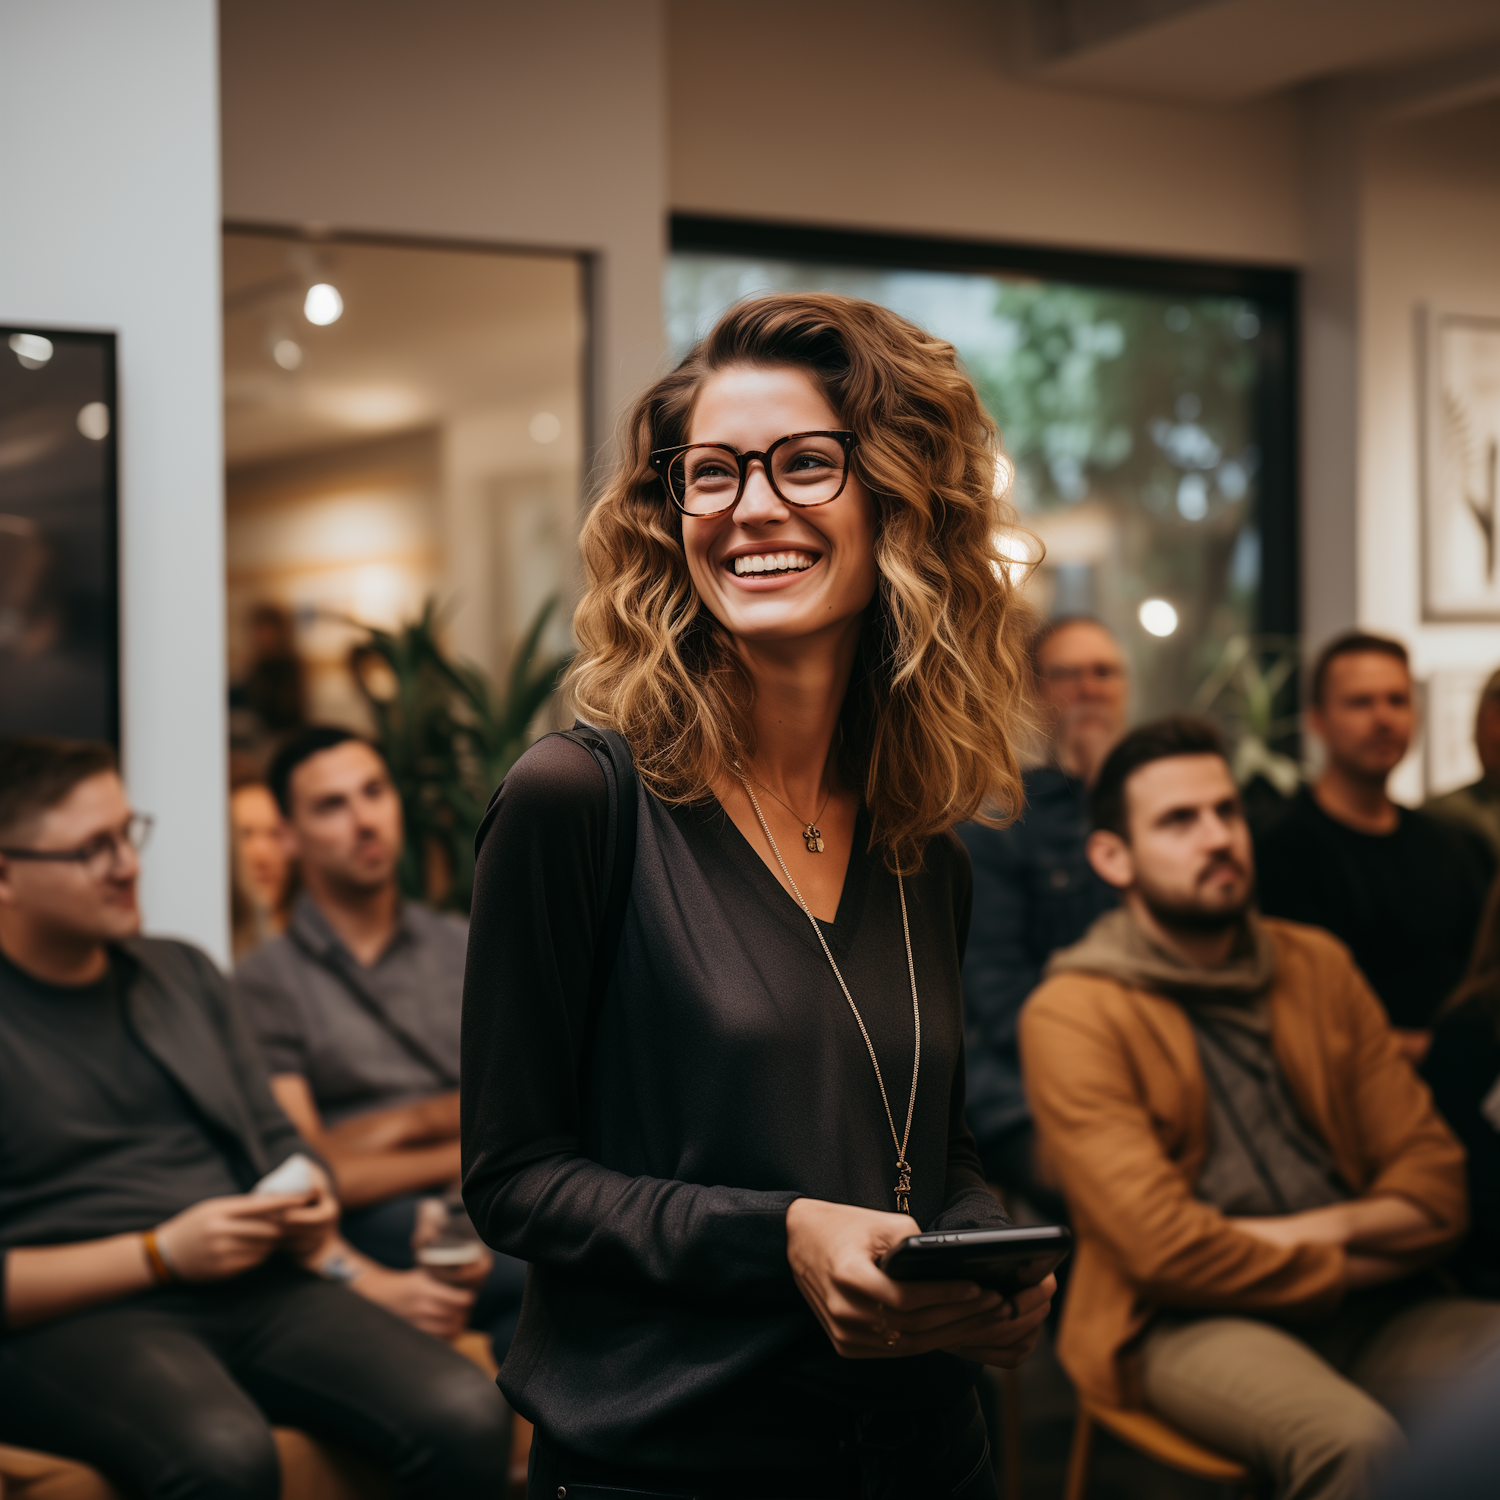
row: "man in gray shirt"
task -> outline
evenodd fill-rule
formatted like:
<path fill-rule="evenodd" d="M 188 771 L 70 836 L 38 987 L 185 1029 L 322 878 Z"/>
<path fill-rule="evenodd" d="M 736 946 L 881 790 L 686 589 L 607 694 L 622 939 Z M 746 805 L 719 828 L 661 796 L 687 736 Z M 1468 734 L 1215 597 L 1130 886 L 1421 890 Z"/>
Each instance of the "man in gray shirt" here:
<path fill-rule="evenodd" d="M 460 1013 L 468 924 L 401 899 L 397 878 L 403 839 L 401 802 L 382 758 L 369 744 L 343 729 L 320 727 L 301 732 L 278 753 L 268 775 L 304 885 L 284 935 L 251 952 L 235 972 L 234 987 L 262 1042 L 276 1098 L 308 1140 L 315 1143 L 336 1172 L 348 1240 L 376 1260 L 405 1269 L 413 1265 L 412 1237 L 422 1200 L 450 1193 L 460 1177 L 458 1089 Z M 466 1321 L 492 1332 L 502 1358 L 518 1309 L 525 1267 L 487 1252 L 471 1271 L 413 1277 L 413 1296 L 423 1299 L 423 1322 L 435 1332 L 456 1332 Z"/>

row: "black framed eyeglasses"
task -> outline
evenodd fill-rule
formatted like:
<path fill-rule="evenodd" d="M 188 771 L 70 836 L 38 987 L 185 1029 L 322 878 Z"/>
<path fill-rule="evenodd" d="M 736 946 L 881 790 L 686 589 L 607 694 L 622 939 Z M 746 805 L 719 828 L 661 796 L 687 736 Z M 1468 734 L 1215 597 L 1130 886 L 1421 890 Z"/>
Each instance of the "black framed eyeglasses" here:
<path fill-rule="evenodd" d="M 9 859 L 24 861 L 76 863 L 83 866 L 90 875 L 98 877 L 112 869 L 124 847 L 128 847 L 138 853 L 146 847 L 155 821 L 150 815 L 134 814 L 120 828 L 103 832 L 83 844 L 70 849 L 0 848 L 0 854 Z"/>
<path fill-rule="evenodd" d="M 1082 665 L 1052 667 L 1042 670 L 1039 674 L 1043 681 L 1056 686 L 1077 686 L 1086 680 L 1098 683 L 1112 682 L 1123 678 L 1125 674 L 1124 667 L 1117 663 L 1096 662 Z"/>
<path fill-rule="evenodd" d="M 824 505 L 839 497 L 846 486 L 856 435 L 847 431 L 813 431 L 784 435 L 765 450 L 741 452 L 726 444 L 696 443 L 653 451 L 650 462 L 663 480 L 670 498 L 682 513 L 700 518 L 716 517 L 732 511 L 743 496 L 752 461 L 760 461 L 773 492 L 785 503 L 801 509 Z"/>

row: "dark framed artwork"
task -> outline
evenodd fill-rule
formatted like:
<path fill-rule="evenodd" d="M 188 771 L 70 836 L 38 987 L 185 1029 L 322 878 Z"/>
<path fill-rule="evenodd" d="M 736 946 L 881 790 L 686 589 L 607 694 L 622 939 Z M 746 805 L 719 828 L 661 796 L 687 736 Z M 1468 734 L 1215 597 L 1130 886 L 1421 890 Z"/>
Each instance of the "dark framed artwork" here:
<path fill-rule="evenodd" d="M 119 666 L 117 508 L 116 342 L 113 334 L 0 324 L 0 734 L 48 734 L 119 742 Z"/>
<path fill-rule="evenodd" d="M 1418 315 L 1418 342 L 1421 352 L 1423 421 L 1422 500 L 1423 616 L 1432 621 L 1500 621 L 1500 544 L 1497 482 L 1500 448 L 1500 319 L 1429 312 L 1423 310 Z"/>

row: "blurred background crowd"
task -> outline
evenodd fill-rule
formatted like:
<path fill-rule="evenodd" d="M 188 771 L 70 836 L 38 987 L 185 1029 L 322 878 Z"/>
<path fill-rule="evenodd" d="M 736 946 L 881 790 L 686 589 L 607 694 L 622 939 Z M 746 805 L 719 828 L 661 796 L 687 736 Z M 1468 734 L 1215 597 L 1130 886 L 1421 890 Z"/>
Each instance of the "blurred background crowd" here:
<path fill-rule="evenodd" d="M 456 1176 L 456 1035 L 349 1040 L 423 985 L 457 999 L 454 951 L 473 885 L 473 831 L 505 769 L 562 714 L 553 691 L 571 655 L 577 530 L 624 403 L 737 299 L 770 290 L 834 290 L 883 303 L 954 345 L 1001 431 L 1015 524 L 1002 549 L 1042 627 L 1032 650 L 1038 713 L 1023 822 L 1001 834 L 969 828 L 977 912 L 965 972 L 972 1124 L 989 1173 L 1023 1215 L 1066 1216 L 1063 1189 L 1039 1157 L 1017 1044 L 1019 1015 L 1049 960 L 1116 903 L 1086 859 L 1089 787 L 1130 726 L 1185 711 L 1216 725 L 1254 837 L 1263 910 L 1328 928 L 1347 944 L 1468 1153 L 1475 1228 L 1455 1270 L 1472 1292 L 1496 1294 L 1500 1248 L 1500 897 L 1500 581 L 1494 568 L 1500 360 L 1500 10 L 1488 0 L 1171 0 L 729 4 L 729 0 L 570 0 L 552 5 L 156 0 L 134 7 L 16 0 L 0 21 L 14 82 L 0 106 L 0 190 L 18 225 L 0 279 L 0 734 L 68 735 L 117 745 L 134 804 L 157 819 L 142 891 L 149 928 L 194 940 L 237 975 L 289 1115 L 355 1188 L 351 1251 L 417 1278 Z M 994 1393 L 1015 1495 L 1057 1492 L 1075 1408 L 1047 1352 Z M 388 1300 L 421 1326 L 509 1337 L 519 1286 L 500 1257 L 485 1284 L 390 1283 Z M 326 969 L 332 939 L 398 967 L 385 992 L 333 975 L 338 1046 L 274 1000 Z M 1157 1469 L 1104 1438 L 1092 1494 L 1198 1494 L 1208 1481 Z"/>

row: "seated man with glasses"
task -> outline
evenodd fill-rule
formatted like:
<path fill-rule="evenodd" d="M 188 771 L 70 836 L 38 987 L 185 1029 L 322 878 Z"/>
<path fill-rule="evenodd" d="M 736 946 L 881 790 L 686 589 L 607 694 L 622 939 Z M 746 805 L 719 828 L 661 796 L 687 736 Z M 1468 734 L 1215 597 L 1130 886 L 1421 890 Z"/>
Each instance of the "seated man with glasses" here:
<path fill-rule="evenodd" d="M 132 812 L 108 746 L 70 741 L 0 738 L 0 1442 L 44 1449 L 94 1465 L 123 1490 L 141 1496 L 275 1499 L 281 1480 L 269 1424 L 291 1425 L 367 1457 L 392 1476 L 399 1496 L 494 1496 L 507 1470 L 506 1408 L 481 1371 L 341 1282 L 361 1261 L 336 1235 L 338 1205 L 304 1145 L 271 1096 L 260 1056 L 211 960 L 185 943 L 140 938 L 136 888 L 148 820 Z M 302 1181 L 284 1192 L 256 1186 L 279 1166 Z"/>
<path fill-rule="evenodd" d="M 970 853 L 974 876 L 973 916 L 962 974 L 966 1029 L 967 1115 L 988 1179 L 1018 1193 L 1049 1219 L 1066 1218 L 1066 1205 L 1037 1169 L 1034 1128 L 1024 1089 L 1017 1039 L 1019 1013 L 1052 953 L 1079 940 L 1099 914 L 1117 905 L 1118 895 L 1093 871 L 1084 852 L 1090 829 L 1087 796 L 1105 758 L 1125 729 L 1129 685 L 1122 650 L 1106 626 L 1089 617 L 1071 616 L 1048 623 L 1031 646 L 1039 700 L 1047 714 L 1048 761 L 1025 772 L 1026 805 L 1021 820 L 1003 831 L 966 823 L 957 830 Z"/>

